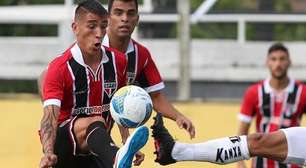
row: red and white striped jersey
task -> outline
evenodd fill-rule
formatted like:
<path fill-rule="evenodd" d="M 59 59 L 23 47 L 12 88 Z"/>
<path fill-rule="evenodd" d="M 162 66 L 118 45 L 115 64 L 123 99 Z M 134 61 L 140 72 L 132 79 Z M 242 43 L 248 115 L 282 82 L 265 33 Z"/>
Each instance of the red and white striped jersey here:
<path fill-rule="evenodd" d="M 128 83 L 131 84 L 137 85 L 145 89 L 148 93 L 161 90 L 165 87 L 160 74 L 152 58 L 150 53 L 147 48 L 135 41 L 131 39 L 128 46 L 127 50 L 125 54 L 127 58 L 128 61 L 127 72 Z M 109 38 L 106 34 L 101 45 L 103 45 L 107 47 L 110 47 L 109 40 Z"/>
<path fill-rule="evenodd" d="M 246 92 L 242 103 L 241 110 L 239 117 L 240 120 L 249 124 L 255 116 L 256 120 L 256 128 L 257 132 L 261 132 L 266 133 L 275 131 L 281 128 L 286 128 L 300 125 L 301 117 L 306 111 L 306 89 L 304 85 L 297 81 L 290 79 L 289 85 L 281 92 L 275 92 L 269 83 L 269 79 L 260 82 L 249 87 Z M 253 160 L 253 167 L 269 168 L 288 167 L 298 167 L 295 165 L 287 165 L 271 160 L 259 157 L 258 157 Z"/>
<path fill-rule="evenodd" d="M 96 72 L 95 72 L 88 66 L 84 62 L 81 51 L 77 44 L 74 44 L 71 48 L 67 49 L 63 54 L 56 58 L 49 64 L 43 84 L 43 94 L 44 106 L 51 105 L 55 105 L 60 107 L 59 124 L 68 119 L 74 116 L 102 115 L 107 123 L 108 128 L 111 128 L 113 123 L 109 113 L 109 106 L 110 100 L 115 91 L 127 84 L 126 75 L 126 70 L 127 62 L 124 54 L 108 48 L 106 47 L 101 47 L 103 55 L 101 62 Z"/>

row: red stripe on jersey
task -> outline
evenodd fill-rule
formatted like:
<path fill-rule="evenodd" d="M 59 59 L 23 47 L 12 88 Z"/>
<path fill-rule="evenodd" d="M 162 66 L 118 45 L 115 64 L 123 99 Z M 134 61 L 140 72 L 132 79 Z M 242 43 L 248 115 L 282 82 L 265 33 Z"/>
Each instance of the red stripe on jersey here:
<path fill-rule="evenodd" d="M 101 105 L 102 95 L 102 81 L 100 80 L 96 81 L 92 79 L 91 78 L 90 80 L 90 87 L 91 89 L 89 93 L 89 105 L 92 106 L 97 106 Z M 92 78 L 92 76 L 90 77 Z"/>
<path fill-rule="evenodd" d="M 267 159 L 267 168 L 274 168 L 276 165 L 274 160 Z"/>

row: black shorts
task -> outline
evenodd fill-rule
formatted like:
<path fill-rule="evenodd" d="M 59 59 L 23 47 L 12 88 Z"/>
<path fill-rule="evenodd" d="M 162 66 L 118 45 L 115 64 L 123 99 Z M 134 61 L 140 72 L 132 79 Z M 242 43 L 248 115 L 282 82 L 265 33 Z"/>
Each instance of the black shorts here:
<path fill-rule="evenodd" d="M 58 161 L 55 167 L 56 168 L 97 168 L 112 167 L 112 165 L 108 166 L 104 166 L 102 162 L 94 155 L 90 153 L 86 154 L 84 154 L 80 153 L 77 144 L 74 133 L 73 132 L 73 126 L 75 122 L 76 118 L 76 117 L 63 122 L 57 129 L 57 134 L 54 148 L 54 152 L 57 156 Z"/>

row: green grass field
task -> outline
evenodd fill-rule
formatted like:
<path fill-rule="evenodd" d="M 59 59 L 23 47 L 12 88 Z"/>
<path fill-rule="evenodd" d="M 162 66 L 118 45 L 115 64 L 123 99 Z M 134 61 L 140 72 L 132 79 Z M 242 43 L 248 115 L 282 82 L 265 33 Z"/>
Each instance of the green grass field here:
<path fill-rule="evenodd" d="M 28 95 L 24 96 L 19 95 L 18 98 L 14 96 L 8 98 L 0 99 L 1 114 L 0 125 L 1 136 L 0 143 L 0 167 L 7 168 L 33 168 L 37 167 L 41 156 L 41 148 L 37 131 L 39 128 L 40 119 L 42 115 L 42 105 L 37 97 Z M 239 110 L 239 103 L 219 103 L 206 102 L 204 103 L 175 103 L 176 107 L 193 121 L 196 128 L 196 138 L 190 141 L 188 134 L 183 130 L 178 129 L 175 123 L 169 120 L 166 120 L 166 125 L 174 136 L 174 137 L 183 142 L 201 142 L 209 139 L 226 136 L 235 135 L 238 123 L 236 115 Z M 145 153 L 146 157 L 144 163 L 139 167 L 152 168 L 164 167 L 154 163 L 153 146 L 153 142 L 151 138 L 142 151 Z M 184 162 L 165 167 L 185 168 L 222 167 L 220 166 L 207 163 L 193 162 Z M 117 127 L 114 127 L 113 134 L 114 139 L 119 145 L 120 139 Z M 236 167 L 234 163 L 233 165 L 221 166 L 227 168 L 232 168 Z M 152 119 L 147 124 L 149 127 L 152 123 Z M 303 125 L 305 125 L 306 121 L 304 118 Z"/>

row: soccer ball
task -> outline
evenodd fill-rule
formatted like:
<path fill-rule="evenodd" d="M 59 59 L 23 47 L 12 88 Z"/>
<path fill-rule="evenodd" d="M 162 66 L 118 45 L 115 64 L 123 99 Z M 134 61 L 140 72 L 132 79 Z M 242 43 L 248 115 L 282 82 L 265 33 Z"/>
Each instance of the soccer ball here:
<path fill-rule="evenodd" d="M 150 118 L 152 111 L 153 108 L 152 101 L 148 93 L 143 89 L 137 86 L 131 85 L 120 88 L 117 92 L 116 91 L 112 98 L 110 104 L 110 112 L 112 117 L 115 121 L 118 124 L 124 127 L 131 128 L 135 128 L 142 125 Z"/>

